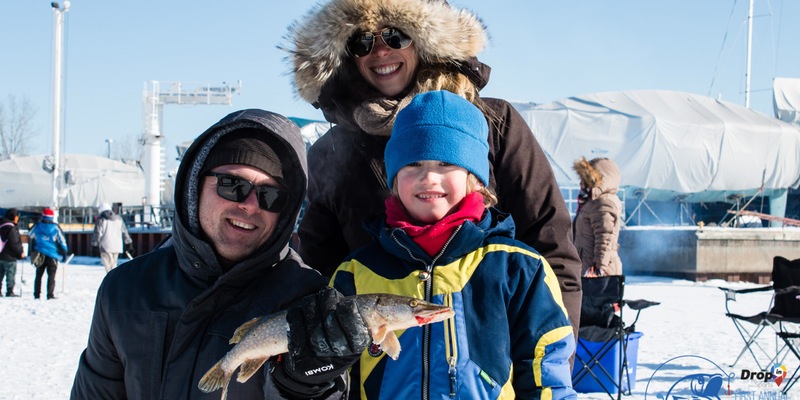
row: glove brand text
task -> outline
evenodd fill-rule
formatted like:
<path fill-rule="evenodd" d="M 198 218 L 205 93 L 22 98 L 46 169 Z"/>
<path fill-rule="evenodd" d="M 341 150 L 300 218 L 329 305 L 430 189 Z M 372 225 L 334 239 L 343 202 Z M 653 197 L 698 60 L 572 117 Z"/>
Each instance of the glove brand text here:
<path fill-rule="evenodd" d="M 323 366 L 311 370 L 305 371 L 305 375 L 308 376 L 316 375 L 316 374 L 330 371 L 334 369 L 334 367 L 331 363 L 327 365 Z"/>

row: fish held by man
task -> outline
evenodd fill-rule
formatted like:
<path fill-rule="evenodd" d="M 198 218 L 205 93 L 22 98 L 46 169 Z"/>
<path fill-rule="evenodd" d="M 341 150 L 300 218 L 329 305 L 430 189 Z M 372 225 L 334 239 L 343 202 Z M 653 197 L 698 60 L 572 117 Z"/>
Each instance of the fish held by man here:
<path fill-rule="evenodd" d="M 208 393 L 222 387 L 222 399 L 226 399 L 227 389 L 233 373 L 241 364 L 236 380 L 241 383 L 246 382 L 270 357 L 288 352 L 288 325 L 285 311 L 270 316 L 255 318 L 241 325 L 235 332 L 229 343 L 236 345 L 202 377 L 198 385 L 199 390 Z M 374 343 L 380 345 L 382 350 L 393 359 L 397 359 L 400 351 L 400 343 L 394 331 L 442 321 L 453 316 L 455 312 L 449 307 L 430 303 L 416 298 L 387 294 L 365 294 L 353 296 L 359 311 L 366 324 Z"/>

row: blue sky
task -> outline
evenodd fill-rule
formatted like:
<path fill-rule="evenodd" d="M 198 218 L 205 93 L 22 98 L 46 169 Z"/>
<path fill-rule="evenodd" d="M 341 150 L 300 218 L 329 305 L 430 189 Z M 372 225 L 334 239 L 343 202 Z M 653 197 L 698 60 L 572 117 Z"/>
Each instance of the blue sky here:
<path fill-rule="evenodd" d="M 297 118 L 322 119 L 321 113 L 294 96 L 283 52 L 275 47 L 282 43 L 288 25 L 307 11 L 317 0 L 269 1 L 184 1 L 142 0 L 134 2 L 95 0 L 73 0 L 67 16 L 65 65 L 66 79 L 66 120 L 63 151 L 70 153 L 106 155 L 106 139 L 130 143 L 142 130 L 142 92 L 146 81 L 208 82 L 214 85 L 242 80 L 242 93 L 234 97 L 233 106 L 165 106 L 163 116 L 164 143 L 168 165 L 174 165 L 176 144 L 190 140 L 226 114 L 237 109 L 259 107 Z M 483 19 L 492 38 L 489 47 L 479 58 L 492 67 L 492 78 L 482 95 L 517 101 L 544 103 L 586 93 L 625 90 L 654 89 L 687 91 L 744 105 L 747 0 L 616 0 L 612 1 L 568 0 L 450 0 L 451 5 L 471 9 Z M 8 96 L 27 97 L 38 111 L 34 153 L 52 152 L 52 52 L 53 14 L 48 0 L 6 0 L 0 3 L 0 101 L 7 102 Z M 800 2 L 792 0 L 755 0 L 751 108 L 772 116 L 772 77 L 800 77 L 800 56 L 796 42 L 800 35 Z"/>

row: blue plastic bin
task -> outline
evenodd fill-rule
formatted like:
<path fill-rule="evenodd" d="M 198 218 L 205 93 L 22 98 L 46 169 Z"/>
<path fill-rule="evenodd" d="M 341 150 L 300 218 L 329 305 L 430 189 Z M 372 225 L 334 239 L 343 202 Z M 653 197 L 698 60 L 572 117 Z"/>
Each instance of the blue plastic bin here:
<path fill-rule="evenodd" d="M 617 388 L 614 382 L 619 381 L 619 357 L 622 347 L 619 341 L 600 359 L 599 366 L 590 364 L 590 369 L 598 378 L 593 377 L 583 366 L 579 359 L 588 362 L 592 358 L 589 352 L 593 354 L 599 351 L 603 346 L 604 342 L 592 342 L 579 338 L 579 342 L 586 346 L 588 352 L 580 343 L 577 349 L 573 372 L 573 385 L 575 390 L 580 393 L 605 392 L 616 394 Z M 626 335 L 627 345 L 627 360 L 629 380 L 623 369 L 622 391 L 632 391 L 635 387 L 638 352 L 638 340 L 643 334 L 639 332 L 633 332 Z M 611 379 L 600 367 L 601 366 L 611 375 Z M 579 378 L 577 382 L 574 381 Z"/>

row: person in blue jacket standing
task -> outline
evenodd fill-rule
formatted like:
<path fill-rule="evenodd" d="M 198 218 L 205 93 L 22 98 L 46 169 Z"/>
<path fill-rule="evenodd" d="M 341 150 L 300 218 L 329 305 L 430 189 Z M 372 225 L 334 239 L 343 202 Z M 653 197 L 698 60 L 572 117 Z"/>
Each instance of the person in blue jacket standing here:
<path fill-rule="evenodd" d="M 41 220 L 35 224 L 29 233 L 29 237 L 30 245 L 33 250 L 31 253 L 31 261 L 35 260 L 37 252 L 45 256 L 41 265 L 35 265 L 36 269 L 36 274 L 34 282 L 34 298 L 39 300 L 41 293 L 41 280 L 46 270 L 47 274 L 47 299 L 55 299 L 55 277 L 58 265 L 58 259 L 65 263 L 68 252 L 68 246 L 63 233 L 60 227 L 55 221 L 55 212 L 50 208 L 45 208 L 42 213 Z"/>
<path fill-rule="evenodd" d="M 497 197 L 489 187 L 488 124 L 480 110 L 466 99 L 447 91 L 430 91 L 416 96 L 399 112 L 385 150 L 387 184 L 392 194 L 385 201 L 386 216 L 367 222 L 367 229 L 375 238 L 374 242 L 356 251 L 338 267 L 332 278 L 333 286 L 345 295 L 385 292 L 409 296 L 452 307 L 456 314 L 449 320 L 398 334 L 402 350 L 397 360 L 392 360 L 374 343 L 362 354 L 358 364 L 351 369 L 351 398 L 370 399 L 448 398 L 473 399 L 576 399 L 572 386 L 569 359 L 575 348 L 575 340 L 556 275 L 546 260 L 534 249 L 514 238 L 515 225 L 512 216 L 496 209 Z"/>

